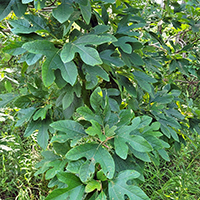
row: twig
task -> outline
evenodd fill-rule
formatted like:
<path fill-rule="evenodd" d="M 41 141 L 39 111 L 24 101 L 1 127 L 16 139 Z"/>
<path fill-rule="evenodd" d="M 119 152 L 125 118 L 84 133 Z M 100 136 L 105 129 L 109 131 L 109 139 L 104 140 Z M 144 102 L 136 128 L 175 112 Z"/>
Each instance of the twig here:
<path fill-rule="evenodd" d="M 178 32 L 176 35 L 170 36 L 165 40 L 165 43 L 169 41 L 171 39 L 178 36 L 179 35 L 180 36 L 182 34 L 186 35 L 184 34 L 192 30 L 190 27 L 190 29 L 183 31 Z M 183 39 L 183 38 L 182 37 L 182 39 Z"/>
<path fill-rule="evenodd" d="M 165 52 L 166 54 L 167 50 L 154 44 L 150 44 L 148 45 L 159 49 Z"/>
<path fill-rule="evenodd" d="M 47 6 L 50 7 L 54 5 L 56 5 L 54 4 L 58 1 L 56 0 L 53 1 L 55 2 L 50 1 L 53 2 L 49 5 Z"/>
<path fill-rule="evenodd" d="M 4 29 L 0 30 L 3 32 L 7 32 L 10 33 L 11 31 L 11 29 Z"/>

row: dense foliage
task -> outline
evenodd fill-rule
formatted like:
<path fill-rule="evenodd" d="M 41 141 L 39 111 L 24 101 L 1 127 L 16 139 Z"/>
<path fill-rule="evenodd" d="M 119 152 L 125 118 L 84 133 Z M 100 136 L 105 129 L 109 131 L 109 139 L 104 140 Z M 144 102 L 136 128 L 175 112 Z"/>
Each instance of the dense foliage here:
<path fill-rule="evenodd" d="M 153 163 L 157 165 L 164 160 L 170 161 L 166 148 L 174 147 L 177 151 L 186 138 L 192 140 L 189 133 L 200 133 L 199 125 L 200 109 L 195 106 L 199 103 L 200 57 L 199 53 L 200 23 L 200 3 L 196 0 L 188 0 L 183 2 L 166 0 L 161 6 L 153 1 L 118 1 L 109 0 L 99 1 L 77 0 L 57 0 L 53 1 L 37 0 L 14 0 L 4 1 L 0 0 L 0 14 L 2 37 L 2 51 L 8 57 L 9 61 L 1 64 L 1 88 L 5 87 L 7 93 L 0 94 L 0 108 L 8 105 L 17 111 L 15 128 L 25 125 L 24 136 L 37 135 L 37 142 L 43 150 L 42 154 L 43 158 L 37 165 L 38 170 L 34 175 L 45 174 L 45 179 L 49 181 L 48 187 L 53 190 L 45 199 L 78 199 L 92 200 L 105 199 L 129 199 L 133 200 L 150 199 L 138 185 L 145 182 L 144 173 L 145 163 Z M 2 116 L 7 117 L 2 110 Z"/>

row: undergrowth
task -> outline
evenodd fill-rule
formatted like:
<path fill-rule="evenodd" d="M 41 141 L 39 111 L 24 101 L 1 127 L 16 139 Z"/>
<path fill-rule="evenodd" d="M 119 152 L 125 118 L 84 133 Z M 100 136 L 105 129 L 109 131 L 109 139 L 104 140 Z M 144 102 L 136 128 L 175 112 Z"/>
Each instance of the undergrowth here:
<path fill-rule="evenodd" d="M 165 200 L 199 200 L 200 198 L 200 140 L 200 136 L 196 136 L 194 143 L 198 146 L 194 148 L 194 145 L 188 141 L 186 146 L 183 145 L 180 150 L 181 151 L 176 152 L 173 147 L 170 149 L 169 154 L 171 159 L 170 162 L 163 161 L 158 165 L 151 163 L 146 163 L 145 177 L 146 179 L 145 183 L 142 185 L 143 189 L 150 198 L 152 200 L 158 200 L 156 199 Z"/>

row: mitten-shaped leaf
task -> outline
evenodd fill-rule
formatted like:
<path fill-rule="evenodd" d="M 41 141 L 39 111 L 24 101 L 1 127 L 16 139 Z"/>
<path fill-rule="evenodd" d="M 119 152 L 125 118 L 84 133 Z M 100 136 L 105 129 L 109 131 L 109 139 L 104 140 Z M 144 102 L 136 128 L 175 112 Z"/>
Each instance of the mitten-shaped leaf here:
<path fill-rule="evenodd" d="M 75 147 L 69 151 L 66 155 L 66 158 L 70 160 L 77 160 L 83 157 L 87 158 L 87 160 L 93 161 L 94 164 L 98 163 L 100 164 L 103 171 L 107 178 L 112 179 L 115 171 L 115 166 L 114 161 L 112 157 L 108 151 L 104 148 L 103 147 L 93 143 L 87 143 Z"/>
<path fill-rule="evenodd" d="M 111 200 L 124 200 L 124 195 L 127 195 L 130 200 L 149 200 L 148 196 L 138 187 L 134 185 L 128 185 L 127 182 L 129 180 L 138 178 L 140 175 L 141 174 L 134 170 L 127 170 L 119 173 L 119 174 L 115 179 L 110 181 L 108 190 L 109 192 L 109 196 Z"/>

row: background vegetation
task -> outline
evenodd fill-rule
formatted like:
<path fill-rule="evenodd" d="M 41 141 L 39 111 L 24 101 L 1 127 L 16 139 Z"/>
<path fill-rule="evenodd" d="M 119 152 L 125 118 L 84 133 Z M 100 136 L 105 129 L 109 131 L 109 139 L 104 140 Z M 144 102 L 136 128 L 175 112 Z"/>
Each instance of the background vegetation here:
<path fill-rule="evenodd" d="M 114 1 L 110 0 L 98 1 L 78 0 L 72 1 L 64 0 L 60 1 L 28 0 L 12 0 L 8 1 L 0 1 L 0 53 L 1 57 L 0 66 L 0 121 L 1 125 L 0 136 L 0 180 L 0 199 L 88 199 L 92 200 L 105 199 L 181 199 L 199 199 L 200 193 L 200 172 L 199 168 L 200 150 L 199 125 L 200 121 L 199 94 L 199 81 L 200 53 L 199 49 L 200 27 L 200 4 L 198 0 L 184 1 L 165 1 L 161 4 L 151 1 Z"/>

